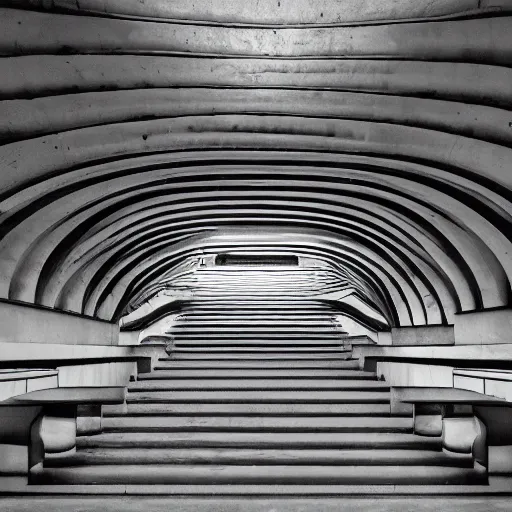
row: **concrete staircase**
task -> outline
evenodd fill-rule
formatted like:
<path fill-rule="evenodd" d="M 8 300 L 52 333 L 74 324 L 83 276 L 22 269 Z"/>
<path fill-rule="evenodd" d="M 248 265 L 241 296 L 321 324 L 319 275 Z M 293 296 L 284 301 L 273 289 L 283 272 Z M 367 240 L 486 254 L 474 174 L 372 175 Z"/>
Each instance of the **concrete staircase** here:
<path fill-rule="evenodd" d="M 441 450 L 440 439 L 416 436 L 412 431 L 412 417 L 390 417 L 389 387 L 372 373 L 360 371 L 348 352 L 337 342 L 319 344 L 303 336 L 300 344 L 290 345 L 233 343 L 227 346 L 206 342 L 199 346 L 197 341 L 177 343 L 172 357 L 161 358 L 151 373 L 142 375 L 130 384 L 126 407 L 104 406 L 103 434 L 78 438 L 77 452 L 48 458 L 43 467 L 35 469 L 31 476 L 31 484 L 70 486 L 143 485 L 146 492 L 193 495 L 313 495 L 336 495 L 342 486 L 400 485 L 411 486 L 419 495 L 423 486 L 472 485 L 486 483 L 486 475 L 474 470 L 471 455 L 450 456 Z"/>

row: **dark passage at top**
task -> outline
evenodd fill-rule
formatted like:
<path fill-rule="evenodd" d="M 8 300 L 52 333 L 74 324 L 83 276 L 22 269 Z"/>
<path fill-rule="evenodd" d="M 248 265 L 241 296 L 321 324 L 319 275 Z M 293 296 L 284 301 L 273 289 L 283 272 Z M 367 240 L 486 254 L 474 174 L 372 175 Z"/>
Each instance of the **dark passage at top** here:
<path fill-rule="evenodd" d="M 216 257 L 215 264 L 219 266 L 231 266 L 235 265 L 240 266 L 299 266 L 299 260 L 297 256 L 291 255 L 247 255 L 225 254 L 221 254 Z"/>

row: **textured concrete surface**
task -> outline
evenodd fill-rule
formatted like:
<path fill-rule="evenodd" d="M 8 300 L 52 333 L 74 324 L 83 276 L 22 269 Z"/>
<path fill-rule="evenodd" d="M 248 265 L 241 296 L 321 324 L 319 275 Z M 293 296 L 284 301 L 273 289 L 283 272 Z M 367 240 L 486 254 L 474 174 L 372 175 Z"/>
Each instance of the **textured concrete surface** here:
<path fill-rule="evenodd" d="M 69 310 L 115 322 L 175 284 L 182 299 L 200 292 L 180 277 L 199 254 L 213 258 L 216 253 L 251 248 L 266 252 L 271 248 L 317 258 L 340 270 L 350 292 L 347 297 L 327 296 L 369 328 L 452 325 L 458 312 L 508 306 L 508 282 L 512 277 L 510 225 L 510 132 L 511 78 L 510 1 L 476 2 L 472 0 L 428 1 L 344 2 L 342 6 L 328 2 L 259 2 L 258 9 L 212 0 L 200 5 L 85 0 L 78 5 L 69 1 L 35 2 L 12 0 L 2 12 L 0 46 L 2 53 L 0 114 L 2 211 L 10 213 L 1 221 L 5 229 L 0 255 L 0 297 Z M 280 231 L 281 240 L 242 236 L 254 224 Z M 235 216 L 240 232 L 232 238 L 208 236 L 212 231 L 232 228 Z M 416 333 L 402 342 L 421 345 L 434 340 Z M 152 324 L 152 314 L 139 316 L 137 330 Z"/>
<path fill-rule="evenodd" d="M 473 512 L 508 512 L 510 508 L 510 499 L 497 497 L 469 498 L 398 498 L 374 498 L 366 499 L 362 497 L 347 498 L 287 500 L 235 499 L 189 499 L 137 497 L 131 496 L 124 498 L 103 497 L 99 498 L 84 497 L 78 498 L 37 498 L 27 497 L 22 499 L 10 498 L 0 498 L 0 505 L 8 512 L 28 512 L 33 510 L 63 512 L 139 512 L 143 510 L 150 512 L 194 512 L 198 511 L 221 512 L 342 512 L 368 512 L 378 510 L 384 512 L 409 512 L 414 509 L 420 512 L 465 512 L 469 510 Z"/>

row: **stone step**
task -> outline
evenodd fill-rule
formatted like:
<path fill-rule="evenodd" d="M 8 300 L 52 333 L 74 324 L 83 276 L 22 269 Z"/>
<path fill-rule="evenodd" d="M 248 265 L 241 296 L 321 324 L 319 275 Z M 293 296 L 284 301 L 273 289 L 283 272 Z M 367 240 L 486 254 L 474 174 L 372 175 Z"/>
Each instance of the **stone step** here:
<path fill-rule="evenodd" d="M 413 484 L 459 484 L 480 483 L 485 481 L 485 476 L 470 468 L 430 466 L 414 466 L 396 465 L 378 466 L 266 465 L 257 466 L 251 465 L 171 465 L 167 464 L 155 465 L 122 465 L 122 472 L 119 465 L 110 465 L 39 469 L 37 465 L 31 472 L 32 483 L 63 484 L 144 484 L 150 485 L 183 484 L 191 485 L 196 484 L 208 485 L 223 484 L 273 484 L 277 481 L 281 484 L 321 485 L 358 484 L 396 484 L 400 483 Z"/>
<path fill-rule="evenodd" d="M 352 485 L 324 486 L 307 486 L 310 495 L 306 495 L 304 486 L 297 485 L 277 486 L 220 485 L 208 490 L 208 486 L 192 485 L 143 486 L 137 485 L 28 485 L 15 496 L 2 497 L 2 503 L 8 512 L 27 512 L 27 505 L 39 512 L 64 512 L 77 511 L 98 512 L 139 512 L 143 510 L 150 512 L 270 512 L 373 512 L 377 494 L 386 497 L 379 500 L 380 512 L 430 512 L 434 511 L 451 512 L 471 511 L 476 512 L 505 512 L 509 505 L 509 498 L 502 493 L 506 486 L 471 485 L 400 485 L 356 486 Z M 363 487 L 361 495 L 353 496 L 356 487 Z M 158 493 L 158 497 L 147 495 L 149 490 Z M 79 494 L 88 494 L 85 499 Z M 87 508 L 82 508 L 86 500 Z"/>
<path fill-rule="evenodd" d="M 215 355 L 218 354 L 247 353 L 281 355 L 310 355 L 314 356 L 328 354 L 345 354 L 351 352 L 350 349 L 346 349 L 339 344 L 338 346 L 313 348 L 311 347 L 299 347 L 291 349 L 286 347 L 260 346 L 239 346 L 235 345 L 227 346 L 192 347 L 177 343 L 173 350 L 173 356 L 179 354 L 189 354 L 202 353 Z"/>
<path fill-rule="evenodd" d="M 21 480 L 0 479 L 0 491 L 4 508 L 10 512 L 27 512 L 27 508 L 43 512 L 68 512 L 72 510 L 92 512 L 139 512 L 144 509 L 150 512 L 166 512 L 170 511 L 189 512 L 210 511 L 235 512 L 267 512 L 271 511 L 288 512 L 374 512 L 377 499 L 379 504 L 379 510 L 390 512 L 431 512 L 435 511 L 452 512 L 470 511 L 477 512 L 503 512 L 509 510 L 512 479 L 506 476 L 475 484 L 462 485 L 438 484 L 419 485 L 401 484 L 295 485 L 269 484 L 265 485 L 150 485 L 124 484 L 28 485 Z M 84 500 L 88 506 L 84 510 Z"/>
<path fill-rule="evenodd" d="M 354 449 L 415 449 L 440 451 L 442 447 L 441 439 L 437 437 L 427 437 L 404 433 L 371 432 L 357 433 L 310 432 L 302 433 L 289 432 L 285 433 L 273 432 L 233 432 L 228 435 L 224 432 L 113 432 L 89 436 L 77 437 L 77 448 L 84 448 L 199 448 L 218 448 L 293 449 L 321 448 Z"/>
<path fill-rule="evenodd" d="M 190 369 L 170 368 L 163 370 L 159 369 L 148 373 L 138 375 L 138 380 L 167 379 L 185 379 L 189 378 L 220 379 L 233 379 L 237 378 L 250 379 L 330 379 L 355 379 L 376 380 L 376 374 L 372 372 L 368 372 L 355 370 L 342 370 L 320 369 L 313 370 L 301 369 L 261 369 L 257 370 L 249 369 Z"/>
<path fill-rule="evenodd" d="M 191 340 L 203 340 L 207 339 L 226 340 L 238 340 L 242 339 L 263 341 L 282 340 L 292 340 L 299 339 L 311 341 L 315 340 L 322 341 L 326 341 L 341 340 L 344 334 L 343 331 L 333 330 L 315 333 L 311 333 L 306 330 L 302 329 L 296 332 L 287 331 L 285 332 L 277 332 L 270 328 L 267 332 L 258 332 L 238 330 L 233 332 L 211 331 L 205 331 L 189 332 L 186 330 L 182 332 L 172 333 L 177 338 Z"/>
<path fill-rule="evenodd" d="M 203 349 L 216 348 L 222 348 L 239 347 L 250 348 L 254 347 L 259 348 L 268 348 L 272 347 L 279 348 L 291 349 L 295 350 L 301 348 L 311 349 L 322 348 L 330 348 L 343 349 L 343 340 L 337 340 L 325 342 L 302 340 L 281 340 L 283 341 L 270 340 L 266 342 L 260 341 L 244 341 L 241 345 L 235 341 L 222 341 L 208 340 L 204 341 L 198 340 L 190 341 L 186 340 L 176 341 L 175 346 L 178 348 L 199 348 Z"/>
<path fill-rule="evenodd" d="M 254 353 L 245 353 L 227 352 L 223 351 L 218 353 L 210 352 L 181 353 L 179 352 L 173 353 L 172 357 L 167 358 L 166 360 L 225 360 L 252 360 L 267 361 L 271 360 L 284 361 L 293 361 L 297 360 L 310 361 L 316 361 L 323 360 L 340 362 L 345 358 L 349 358 L 350 352 L 345 352 L 340 350 L 338 354 L 334 354 L 329 352 L 323 353 L 319 352 L 314 355 L 307 353 L 302 354 L 301 352 L 282 354 L 272 354 L 261 351 Z"/>
<path fill-rule="evenodd" d="M 213 415 L 223 416 L 236 415 L 271 415 L 278 416 L 290 415 L 317 416 L 321 415 L 326 416 L 330 415 L 339 416 L 390 416 L 390 404 L 326 404 L 304 403 L 294 404 L 280 403 L 276 404 L 262 403 L 253 404 L 241 403 L 228 404 L 218 403 L 187 403 L 183 404 L 149 403 L 136 404 L 130 403 L 127 407 L 127 411 L 121 412 L 124 406 L 116 406 L 104 405 L 102 409 L 104 417 L 123 414 L 135 416 L 140 415 Z"/>
<path fill-rule="evenodd" d="M 389 404 L 390 398 L 390 392 L 384 389 L 380 391 L 274 391 L 270 393 L 268 390 L 258 391 L 155 391 L 147 390 L 143 392 L 130 391 L 127 396 L 127 403 L 239 403 L 326 403 L 330 404 L 349 403 L 372 403 Z"/>
<path fill-rule="evenodd" d="M 252 369 L 258 370 L 275 369 L 321 369 L 336 370 L 359 369 L 359 361 L 355 359 L 344 360 L 340 359 L 334 360 L 330 359 L 316 360 L 286 360 L 282 361 L 278 360 L 253 361 L 249 360 L 238 360 L 234 361 L 228 360 L 188 360 L 182 361 L 167 357 L 165 358 L 160 358 L 154 370 L 164 370 L 177 368 L 184 369 Z"/>
<path fill-rule="evenodd" d="M 149 432 L 153 431 L 166 432 L 306 432 L 401 432 L 412 433 L 413 422 L 412 418 L 394 417 L 335 417 L 331 416 L 319 417 L 308 417 L 295 416 L 285 417 L 263 416 L 150 416 L 126 416 L 109 417 L 103 418 L 102 425 L 104 432 L 120 431 L 127 432 Z"/>
<path fill-rule="evenodd" d="M 131 448 L 96 448 L 82 449 L 70 455 L 48 459 L 44 462 L 44 467 L 56 467 L 115 464 L 123 465 L 130 464 L 194 464 L 259 465 L 314 465 L 355 466 L 388 465 L 464 467 L 473 467 L 473 459 L 471 454 L 447 454 L 430 450 L 384 449 L 369 450 L 305 449 L 261 449 L 189 448 L 181 449 L 141 448 L 133 447 Z"/>
<path fill-rule="evenodd" d="M 201 378 L 199 379 L 152 379 L 140 380 L 130 383 L 128 387 L 130 391 L 138 391 L 153 390 L 157 391 L 178 390 L 243 390 L 293 390 L 297 391 L 322 390 L 328 391 L 333 390 L 389 390 L 389 384 L 375 380 L 353 379 L 309 379 L 305 378 L 285 379 L 247 379 L 243 378 L 231 379 L 213 379 Z"/>
<path fill-rule="evenodd" d="M 294 327 L 298 324 L 302 326 L 320 326 L 337 324 L 334 315 L 316 314 L 303 314 L 299 315 L 295 314 L 264 314 L 252 313 L 254 314 L 234 315 L 236 314 L 226 315 L 204 314 L 194 315 L 190 314 L 182 315 L 175 319 L 176 325 L 191 325 L 220 326 L 236 324 L 239 325 L 267 325 L 290 326 Z"/>
<path fill-rule="evenodd" d="M 263 333 L 266 334 L 300 335 L 303 337 L 309 337 L 314 334 L 324 333 L 328 334 L 335 333 L 342 331 L 330 322 L 301 325 L 289 323 L 285 325 L 269 322 L 262 323 L 248 322 L 235 324 L 219 323 L 219 325 L 207 324 L 184 321 L 179 321 L 172 326 L 168 333 L 172 333 L 177 335 L 181 333 L 186 335 L 198 333 L 201 335 L 207 335 L 228 334 L 233 333 L 237 334 L 246 333 L 253 337 Z"/>

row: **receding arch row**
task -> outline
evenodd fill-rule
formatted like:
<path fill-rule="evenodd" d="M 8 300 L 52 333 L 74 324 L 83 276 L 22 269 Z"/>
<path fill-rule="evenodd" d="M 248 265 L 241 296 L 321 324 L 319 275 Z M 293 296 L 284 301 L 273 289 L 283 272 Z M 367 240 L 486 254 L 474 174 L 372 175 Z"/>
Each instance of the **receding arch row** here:
<path fill-rule="evenodd" d="M 400 326 L 400 321 L 406 325 L 413 324 L 412 315 L 422 323 L 423 307 L 410 289 L 405 291 L 392 275 L 388 275 L 385 269 L 380 268 L 380 260 L 378 264 L 369 261 L 365 271 L 377 281 L 385 292 L 387 309 L 390 313 L 382 313 L 389 318 L 390 314 L 396 318 L 396 323 Z M 112 286 L 104 298 L 118 297 L 121 303 L 116 314 L 120 315 L 123 308 L 132 290 L 130 288 L 142 279 L 158 279 L 162 272 L 174 266 L 176 262 L 171 259 L 170 251 L 166 244 L 162 244 L 162 248 L 149 259 L 141 264 L 144 268 L 144 272 L 141 276 L 140 268 L 135 268 L 121 276 L 120 280 Z M 331 242 L 334 246 L 330 248 L 331 256 L 345 265 L 357 267 L 358 263 L 364 262 L 368 258 L 354 252 L 346 258 L 339 257 L 346 252 L 340 245 L 336 245 L 336 239 L 332 237 Z M 228 246 L 217 243 L 209 244 L 203 238 L 195 248 L 202 253 L 209 248 L 214 251 L 225 250 Z M 286 247 L 293 253 L 300 251 L 304 252 L 311 243 L 304 239 L 300 243 Z M 96 314 L 103 314 L 107 308 L 112 312 L 112 304 L 103 301 Z M 182 247 L 175 248 L 176 252 L 181 248 L 184 257 L 190 254 L 191 246 L 185 242 Z M 318 250 L 318 243 L 313 243 L 314 247 L 307 253 L 322 256 L 322 250 Z M 407 298 L 412 299 L 413 307 L 409 305 Z M 148 277 L 144 275 L 148 271 L 153 274 Z M 234 248 L 240 246 L 235 243 L 230 247 Z M 88 313 L 94 313 L 91 309 Z"/>
<path fill-rule="evenodd" d="M 490 197 L 494 196 L 497 198 L 495 201 L 501 200 L 502 205 L 505 207 L 507 206 L 506 200 L 502 197 L 497 196 L 493 193 L 481 187 L 477 189 L 479 193 L 479 198 L 481 201 L 485 201 L 485 197 L 483 194 Z M 465 224 L 467 225 L 469 221 L 469 229 L 474 229 L 474 225 L 467 219 L 473 218 L 474 219 L 480 215 L 476 212 L 472 212 L 470 208 L 466 207 L 464 209 L 466 219 Z M 73 198 L 73 201 L 80 203 L 80 197 L 82 193 L 78 190 L 75 191 Z M 331 169 L 332 176 L 336 178 L 336 179 L 340 179 L 342 176 L 339 171 L 332 171 Z M 5 246 L 8 246 L 10 251 L 12 252 L 13 248 L 16 244 L 11 241 L 10 239 L 9 243 L 5 243 Z M 451 175 L 445 171 L 441 171 L 433 169 L 432 172 L 436 172 L 440 175 Z M 495 232 L 498 230 L 499 232 L 499 227 L 493 227 L 494 233 L 496 233 L 499 237 L 506 238 L 506 236 Z M 34 187 L 28 190 L 32 194 L 37 194 L 37 187 Z M 463 180 L 462 182 L 466 187 L 473 183 L 467 180 Z M 496 243 L 496 240 L 492 240 L 490 236 L 488 244 L 491 246 Z M 422 195 L 427 196 L 424 200 L 429 201 L 431 190 L 429 192 Z M 143 184 L 147 178 L 145 178 L 141 175 L 139 184 Z M 486 222 L 482 225 L 482 229 L 484 232 L 487 228 L 487 221 L 483 221 Z M 415 167 L 411 164 L 405 163 L 402 162 L 405 170 L 408 166 Z M 422 186 L 415 184 L 412 186 L 417 190 L 421 189 Z M 50 180 L 52 187 L 58 186 L 60 185 L 56 185 L 54 180 Z M 304 174 L 298 169 L 295 171 L 288 171 L 288 173 L 292 172 L 296 172 L 300 174 Z M 383 185 L 389 184 L 391 178 L 386 177 L 385 180 L 387 183 Z M 118 186 L 119 187 L 124 188 L 125 186 L 120 180 Z M 423 171 L 426 175 L 430 170 L 427 168 L 423 169 Z M 431 191 L 438 195 L 435 197 L 443 197 L 439 195 L 439 191 Z M 64 211 L 70 208 L 63 203 Z M 394 177 L 392 179 L 396 181 L 404 178 L 398 178 Z M 27 198 L 28 197 L 24 197 L 22 193 L 21 196 L 26 202 Z M 48 214 L 46 214 L 42 217 L 49 219 Z M 90 170 L 86 168 L 87 169 L 81 170 L 86 173 Z M 359 177 L 352 174 L 351 179 Z M 308 170 L 314 174 L 315 170 L 313 169 Z M 34 230 L 35 226 L 33 224 L 30 229 Z M 372 162 L 372 158 L 368 158 L 368 162 Z M 448 208 L 449 212 L 447 213 L 450 214 L 450 211 L 454 208 Z M 65 178 L 69 178 L 65 173 L 63 176 Z M 382 182 L 382 177 L 376 178 Z M 502 258 L 506 264 L 507 258 Z M 478 209 L 483 208 L 481 203 Z M 98 189 L 100 194 L 104 191 Z M 359 171 L 360 174 L 365 174 L 361 172 L 363 171 Z M 463 178 L 456 177 L 458 180 Z M 506 240 L 503 240 L 503 243 L 506 243 Z M 502 221 L 505 222 L 506 218 Z M 503 211 L 503 208 L 500 209 Z M 217 169 L 217 173 L 219 172 Z M 3 220 L 5 221 L 5 217 Z"/>
<path fill-rule="evenodd" d="M 162 283 L 185 261 L 205 255 L 205 235 L 197 235 L 194 239 L 190 239 L 178 247 L 174 247 L 172 257 L 160 263 L 150 270 L 149 274 L 141 277 L 139 273 L 133 286 L 148 294 L 157 289 L 152 290 L 148 283 Z M 279 243 L 258 243 L 258 253 L 265 249 L 273 252 L 277 251 L 281 253 L 289 252 L 295 255 L 306 255 L 319 258 L 329 263 L 331 267 L 336 268 L 344 276 L 350 275 L 350 271 L 345 267 L 340 266 L 338 259 L 339 255 L 336 250 L 312 240 L 311 232 L 306 236 L 310 241 L 303 246 L 299 244 L 284 244 L 286 247 Z M 371 289 L 367 288 L 368 293 L 359 294 L 370 302 L 376 310 L 382 309 L 386 318 L 387 305 L 390 306 L 392 318 L 397 318 L 396 311 L 389 292 L 384 288 L 380 289 L 381 285 L 376 280 L 373 284 L 381 291 L 384 298 L 383 303 Z M 241 249 L 239 243 L 232 241 L 230 246 L 223 243 L 209 241 L 208 250 L 216 252 L 222 249 L 236 248 L 237 252 Z M 135 302 L 130 302 L 135 305 L 145 298 L 142 294 L 138 294 Z M 119 312 L 125 308 L 132 310 L 131 304 L 120 304 Z M 363 274 L 367 276 L 370 282 L 372 281 L 372 272 L 363 270 Z M 393 320 L 388 323 L 393 326 Z M 287 233 L 289 228 L 282 232 Z M 191 250 L 194 243 L 195 249 Z M 357 289 L 357 283 L 353 283 Z M 399 304 L 400 309 L 404 306 Z M 218 233 L 213 231 L 213 235 Z M 220 231 L 225 232 L 224 228 Z"/>
<path fill-rule="evenodd" d="M 34 236 L 39 237 L 38 232 L 42 233 L 52 228 L 52 215 L 53 217 L 53 222 L 59 222 L 60 216 L 65 209 L 69 209 L 67 205 L 67 200 L 80 201 L 87 202 L 88 197 L 96 197 L 101 191 L 103 184 L 100 184 L 93 189 L 92 188 L 91 196 L 84 195 L 82 190 L 76 191 L 71 198 L 67 197 L 62 198 L 61 201 L 62 206 L 60 210 L 55 210 L 51 205 L 41 212 L 42 211 L 37 211 L 35 218 L 28 219 L 21 230 L 25 238 L 30 231 L 28 224 L 32 224 L 32 231 L 39 225 L 39 231 L 36 231 Z M 8 236 L 4 241 L 5 247 L 9 249 L 12 252 L 15 246 L 17 234 L 12 235 L 14 236 Z M 40 244 L 35 252 L 38 258 L 39 257 L 46 252 Z M 130 196 L 135 197 L 140 196 L 143 191 L 138 188 L 136 190 L 132 190 Z M 88 218 L 90 214 L 87 210 L 82 213 L 82 221 Z M 113 196 L 110 200 L 114 203 L 120 201 L 117 196 Z M 153 196 L 157 196 L 161 195 L 162 191 L 159 188 Z M 100 213 L 103 208 L 99 203 L 96 207 Z M 397 199 L 402 207 L 403 205 L 402 196 Z M 74 216 L 73 221 L 78 223 L 79 216 Z M 26 247 L 32 244 L 29 240 L 24 243 Z M 167 187 L 165 193 L 173 189 L 168 187 Z M 368 202 L 367 206 L 371 209 L 372 204 Z M 321 192 L 319 192 L 318 200 L 321 200 Z M 303 194 L 299 193 L 294 196 L 299 197 Z M 29 268 L 32 268 L 35 262 L 32 262 Z M 118 188 L 122 189 L 123 187 L 118 183 Z M 175 186 L 178 190 L 179 186 L 175 185 Z M 242 195 L 236 199 L 241 199 Z M 310 185 L 315 186 L 314 182 Z M 128 201 L 132 201 L 131 197 Z"/>
<path fill-rule="evenodd" d="M 354 235 L 354 231 L 338 229 L 328 225 L 316 225 L 312 223 L 302 223 L 292 226 L 306 231 L 316 228 L 319 233 L 321 228 L 332 237 L 337 237 L 339 249 L 333 252 L 334 264 L 340 266 L 353 287 L 360 290 L 363 296 L 373 297 L 375 293 L 369 293 L 370 289 L 364 277 L 366 271 L 375 276 L 375 271 L 371 270 L 374 265 L 392 282 L 391 287 L 407 290 L 402 296 L 406 303 L 412 303 L 425 322 L 437 323 L 446 322 L 444 310 L 448 310 L 451 319 L 453 315 L 453 300 L 444 283 L 440 279 L 436 280 L 431 269 L 424 267 L 420 269 L 414 266 L 414 258 L 408 261 L 406 256 L 399 254 L 395 255 L 390 251 L 379 250 L 379 244 L 370 243 L 367 238 L 354 236 L 352 240 L 348 236 Z M 281 226 L 274 217 L 269 219 L 263 218 L 259 221 L 261 225 Z M 406 264 L 411 271 L 416 271 L 417 277 L 413 280 L 402 270 Z M 435 297 L 436 304 L 427 307 L 424 300 L 426 296 Z M 355 253 L 362 255 L 359 265 L 354 266 L 351 262 Z M 371 279 L 369 284 L 373 287 L 383 279 Z M 283 230 L 290 229 L 289 225 L 282 220 Z M 437 285 L 438 290 L 430 284 L 429 278 Z M 300 244 L 296 243 L 296 251 L 302 250 Z M 399 264 L 395 263 L 401 256 L 403 260 Z M 223 224 L 230 226 L 227 218 Z M 217 223 L 222 226 L 222 222 L 216 219 Z M 360 248 L 357 252 L 354 243 Z M 252 219 L 253 226 L 257 217 Z M 351 268 L 353 272 L 345 272 Z M 154 286 L 158 288 L 158 282 Z"/>
<path fill-rule="evenodd" d="M 85 311 L 91 314 L 96 314 L 103 306 L 106 297 L 111 294 L 111 289 L 119 288 L 119 281 L 124 280 L 130 271 L 133 280 L 140 281 L 146 273 L 149 266 L 148 261 L 153 259 L 154 246 L 163 247 L 162 265 L 167 265 L 166 260 L 167 256 L 165 252 L 169 244 L 168 237 L 154 243 L 152 252 L 141 255 L 137 253 L 131 258 L 121 261 L 117 269 L 111 269 L 109 273 L 103 276 L 103 286 L 96 285 L 93 294 L 86 305 Z M 359 267 L 370 268 L 375 267 L 374 273 L 386 275 L 391 287 L 397 290 L 397 298 L 400 294 L 402 300 L 406 303 L 413 302 L 418 313 L 416 321 L 425 313 L 418 290 L 421 286 L 408 279 L 401 270 L 384 260 L 381 254 L 358 243 L 359 252 Z M 347 252 L 357 254 L 358 251 L 354 249 L 353 242 L 347 242 L 343 243 L 338 241 L 339 248 L 337 257 L 340 262 L 345 259 L 342 254 Z M 296 251 L 300 248 L 301 244 L 295 243 Z M 360 274 L 361 272 L 356 264 L 356 274 Z M 402 317 L 402 321 L 408 321 L 408 319 Z M 400 292 L 406 288 L 406 292 Z"/>

